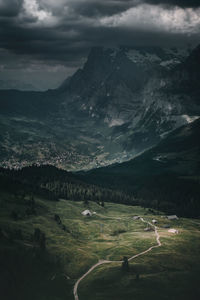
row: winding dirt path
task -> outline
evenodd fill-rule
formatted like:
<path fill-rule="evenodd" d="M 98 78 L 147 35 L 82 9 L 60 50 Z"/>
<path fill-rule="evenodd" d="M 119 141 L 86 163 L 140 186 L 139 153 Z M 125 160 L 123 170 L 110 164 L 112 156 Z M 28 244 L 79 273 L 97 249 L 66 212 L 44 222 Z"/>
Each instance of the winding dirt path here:
<path fill-rule="evenodd" d="M 96 268 L 100 265 L 104 264 L 113 263 L 122 263 L 121 259 L 120 261 L 101 260 L 100 260 L 99 262 L 94 265 L 85 273 L 77 280 L 74 286 L 73 292 L 75 300 L 79 300 L 78 293 L 78 287 L 81 281 Z M 140 220 L 145 223 L 149 224 L 150 226 L 154 227 L 154 229 L 156 237 L 157 245 L 153 246 L 152 246 L 146 250 L 129 258 L 128 261 L 130 261 L 134 259 L 151 251 L 153 249 L 162 246 L 162 244 L 160 241 L 160 236 L 157 230 L 157 226 L 147 221 L 146 221 L 141 217 L 140 216 Z"/>

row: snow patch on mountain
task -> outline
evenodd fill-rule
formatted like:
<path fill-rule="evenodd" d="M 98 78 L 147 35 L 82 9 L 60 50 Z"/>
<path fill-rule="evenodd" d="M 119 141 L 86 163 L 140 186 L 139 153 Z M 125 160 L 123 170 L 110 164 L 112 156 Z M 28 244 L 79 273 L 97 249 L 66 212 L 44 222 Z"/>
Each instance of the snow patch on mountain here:
<path fill-rule="evenodd" d="M 137 64 L 141 64 L 143 65 L 148 63 L 149 64 L 157 64 L 161 66 L 161 67 L 170 68 L 175 65 L 180 64 L 187 57 L 189 53 L 189 49 L 175 48 L 156 48 L 155 53 L 151 48 L 149 49 L 129 49 L 125 52 L 127 57 L 133 62 Z"/>
<path fill-rule="evenodd" d="M 174 66 L 181 63 L 181 61 L 176 58 L 168 60 L 165 61 L 162 61 L 160 64 L 162 67 L 171 68 L 169 67 Z"/>
<path fill-rule="evenodd" d="M 124 124 L 126 122 L 122 119 L 118 118 L 109 118 L 107 117 L 103 120 L 105 121 L 103 122 L 108 124 L 108 127 L 120 126 Z"/>
<path fill-rule="evenodd" d="M 120 126 L 124 124 L 125 123 L 124 120 L 120 119 L 112 119 L 109 124 L 109 127 Z"/>
<path fill-rule="evenodd" d="M 191 123 L 200 118 L 200 116 L 191 116 L 184 114 L 186 115 L 182 115 L 183 121 L 184 119 L 187 123 Z"/>

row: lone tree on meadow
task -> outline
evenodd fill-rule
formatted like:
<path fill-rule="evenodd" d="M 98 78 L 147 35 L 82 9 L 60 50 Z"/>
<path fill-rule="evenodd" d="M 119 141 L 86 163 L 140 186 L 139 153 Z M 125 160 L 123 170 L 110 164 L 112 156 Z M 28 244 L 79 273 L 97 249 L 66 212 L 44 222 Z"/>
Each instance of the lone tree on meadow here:
<path fill-rule="evenodd" d="M 55 214 L 54 217 L 55 220 L 59 225 L 63 223 L 62 222 L 59 215 L 57 214 Z"/>
<path fill-rule="evenodd" d="M 122 270 L 125 271 L 129 271 L 129 264 L 128 259 L 125 255 L 123 258 L 122 265 Z"/>

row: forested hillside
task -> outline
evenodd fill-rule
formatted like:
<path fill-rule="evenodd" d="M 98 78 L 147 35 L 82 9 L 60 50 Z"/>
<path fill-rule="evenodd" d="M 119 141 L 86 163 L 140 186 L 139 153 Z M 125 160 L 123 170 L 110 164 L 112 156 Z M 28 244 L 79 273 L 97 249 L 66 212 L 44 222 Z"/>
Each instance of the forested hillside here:
<path fill-rule="evenodd" d="M 40 195 L 49 199 L 57 201 L 61 198 L 77 201 L 94 201 L 103 204 L 107 201 L 134 205 L 138 203 L 132 195 L 116 189 L 115 190 L 101 187 L 96 185 L 87 183 L 80 179 L 78 175 L 62 170 L 52 166 L 33 166 L 31 167 L 27 167 L 20 170 L 10 170 L 2 168 L 0 170 L 0 186 L 2 190 L 12 191 L 12 192 L 20 197 L 25 197 L 26 193 L 31 193 L 36 195 Z"/>

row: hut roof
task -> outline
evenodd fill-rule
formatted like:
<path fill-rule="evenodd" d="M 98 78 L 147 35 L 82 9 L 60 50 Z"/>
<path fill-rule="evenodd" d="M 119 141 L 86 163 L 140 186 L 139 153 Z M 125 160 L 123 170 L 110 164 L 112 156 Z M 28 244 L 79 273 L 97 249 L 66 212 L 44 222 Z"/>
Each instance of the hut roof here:
<path fill-rule="evenodd" d="M 92 216 L 92 212 L 91 214 L 90 210 L 86 209 L 88 210 L 84 210 L 81 214 L 85 216 Z"/>

